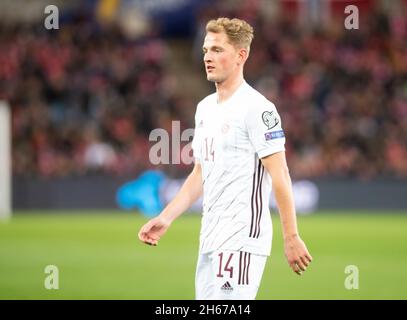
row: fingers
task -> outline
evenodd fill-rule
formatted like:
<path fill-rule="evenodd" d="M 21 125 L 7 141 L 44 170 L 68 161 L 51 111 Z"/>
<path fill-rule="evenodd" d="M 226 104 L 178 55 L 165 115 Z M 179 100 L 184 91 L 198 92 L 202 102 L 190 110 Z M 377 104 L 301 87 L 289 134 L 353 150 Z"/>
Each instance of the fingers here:
<path fill-rule="evenodd" d="M 307 267 L 307 265 L 303 263 L 301 259 L 299 259 L 296 263 L 298 267 L 300 270 L 301 271 L 306 271 Z"/>
<path fill-rule="evenodd" d="M 148 221 L 141 229 L 140 232 L 143 233 L 148 233 L 154 225 L 154 221 L 152 220 Z"/>
<path fill-rule="evenodd" d="M 299 275 L 303 275 L 301 274 L 306 271 L 307 268 L 312 260 L 312 258 L 308 253 L 303 256 L 301 256 L 290 263 L 290 265 L 293 271 Z"/>
<path fill-rule="evenodd" d="M 298 238 L 293 239 L 288 239 L 285 244 L 286 256 L 290 266 L 293 271 L 299 275 L 302 275 L 303 271 L 304 273 L 312 260 L 312 256 L 309 253 L 303 241 Z"/>
<path fill-rule="evenodd" d="M 150 232 L 154 224 L 153 225 L 152 221 L 150 221 L 144 225 L 140 230 L 138 234 L 139 239 L 143 242 L 149 245 L 156 246 L 160 237 Z"/>
<path fill-rule="evenodd" d="M 139 232 L 139 239 L 143 242 L 150 245 L 156 246 L 158 243 L 159 237 L 152 235 L 148 233 L 141 232 L 140 234 Z"/>
<path fill-rule="evenodd" d="M 158 241 L 156 240 L 154 240 L 150 238 L 149 238 L 145 241 L 143 242 L 145 243 L 152 246 L 156 246 L 158 245 Z"/>
<path fill-rule="evenodd" d="M 302 263 L 305 267 L 308 267 L 312 260 L 312 258 L 309 254 L 305 254 L 305 255 L 300 257 L 300 259 Z"/>
<path fill-rule="evenodd" d="M 153 237 L 151 236 L 146 233 L 141 233 L 141 235 L 139 235 L 139 239 L 143 242 L 149 245 L 156 246 L 158 243 L 159 238 Z"/>
<path fill-rule="evenodd" d="M 306 269 L 306 268 L 300 261 L 296 261 L 290 264 L 290 265 L 293 271 L 299 275 L 302 275 L 302 271 L 303 273 Z"/>
<path fill-rule="evenodd" d="M 298 275 L 302 275 L 302 272 L 297 263 L 293 262 L 295 263 L 291 263 L 290 266 L 294 272 L 298 274 Z"/>

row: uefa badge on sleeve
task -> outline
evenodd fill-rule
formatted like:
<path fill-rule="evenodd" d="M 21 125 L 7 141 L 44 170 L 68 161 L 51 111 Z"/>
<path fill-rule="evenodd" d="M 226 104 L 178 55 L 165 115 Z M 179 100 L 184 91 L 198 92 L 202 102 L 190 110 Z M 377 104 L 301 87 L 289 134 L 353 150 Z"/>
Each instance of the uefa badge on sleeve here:
<path fill-rule="evenodd" d="M 279 121 L 277 116 L 275 115 L 273 111 L 269 112 L 270 111 L 265 111 L 264 113 L 263 111 L 262 118 L 263 122 L 267 127 L 269 131 L 271 129 L 278 125 Z"/>

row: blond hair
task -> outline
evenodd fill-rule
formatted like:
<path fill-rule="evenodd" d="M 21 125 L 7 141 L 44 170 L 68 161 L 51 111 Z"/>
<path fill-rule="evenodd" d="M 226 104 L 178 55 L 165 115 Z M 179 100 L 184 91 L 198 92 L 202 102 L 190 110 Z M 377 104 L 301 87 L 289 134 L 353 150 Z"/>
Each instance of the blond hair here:
<path fill-rule="evenodd" d="M 230 42 L 236 47 L 241 48 L 245 48 L 249 50 L 252 40 L 254 36 L 254 32 L 252 26 L 245 21 L 237 18 L 230 19 L 225 17 L 219 17 L 221 18 L 211 20 L 207 23 L 206 28 L 206 32 L 211 32 L 216 33 L 225 32 Z"/>

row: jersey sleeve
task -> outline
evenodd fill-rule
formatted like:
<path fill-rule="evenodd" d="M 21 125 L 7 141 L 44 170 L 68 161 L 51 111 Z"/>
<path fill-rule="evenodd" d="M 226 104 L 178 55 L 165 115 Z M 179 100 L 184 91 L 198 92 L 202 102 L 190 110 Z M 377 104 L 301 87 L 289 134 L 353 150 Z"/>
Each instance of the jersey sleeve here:
<path fill-rule="evenodd" d="M 248 132 L 249 138 L 259 158 L 261 158 L 281 151 L 285 151 L 285 135 L 282 126 L 281 119 L 274 104 L 266 100 L 264 102 L 253 104 L 255 105 L 250 106 L 245 119 L 246 125 Z"/>
<path fill-rule="evenodd" d="M 194 158 L 199 162 L 201 162 L 201 135 L 202 119 L 200 119 L 199 107 L 199 103 L 195 114 L 195 124 L 194 135 L 191 146 L 193 153 Z"/>

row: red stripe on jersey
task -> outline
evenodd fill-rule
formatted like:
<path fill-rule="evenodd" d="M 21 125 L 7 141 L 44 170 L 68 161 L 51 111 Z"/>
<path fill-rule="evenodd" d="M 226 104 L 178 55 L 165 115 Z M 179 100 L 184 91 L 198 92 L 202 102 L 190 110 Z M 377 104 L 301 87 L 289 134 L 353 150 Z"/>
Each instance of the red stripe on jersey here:
<path fill-rule="evenodd" d="M 241 275 L 242 271 L 241 273 L 242 269 L 242 252 L 240 251 L 239 266 L 239 277 L 238 284 L 241 284 Z"/>
<path fill-rule="evenodd" d="M 251 225 L 249 237 L 252 237 L 253 233 L 253 229 L 255 217 L 253 216 L 255 215 L 254 208 L 254 200 L 256 176 L 257 171 L 256 164 L 258 163 L 255 163 L 255 166 L 253 176 L 252 187 L 251 204 L 251 215 L 252 213 L 251 221 Z"/>
<path fill-rule="evenodd" d="M 263 208 L 262 197 L 262 184 L 264 173 L 264 166 L 260 163 L 259 165 L 261 166 L 260 183 L 259 181 L 260 187 L 259 197 L 260 199 L 260 207 L 259 216 L 257 222 L 257 235 L 255 232 L 255 238 L 258 238 L 260 234 L 260 225 Z"/>
<path fill-rule="evenodd" d="M 246 266 L 247 262 L 247 252 L 244 252 L 244 258 L 243 271 L 242 284 L 246 284 L 245 281 Z"/>
<path fill-rule="evenodd" d="M 248 262 L 246 276 L 246 284 L 249 284 L 249 271 L 250 263 L 251 253 L 248 253 Z"/>
<path fill-rule="evenodd" d="M 254 230 L 255 230 L 253 235 L 252 235 L 254 238 L 257 233 L 258 224 L 259 208 L 259 194 L 260 180 L 261 166 L 260 161 L 259 159 L 257 174 L 257 183 L 255 201 L 256 199 L 256 222 Z"/>

